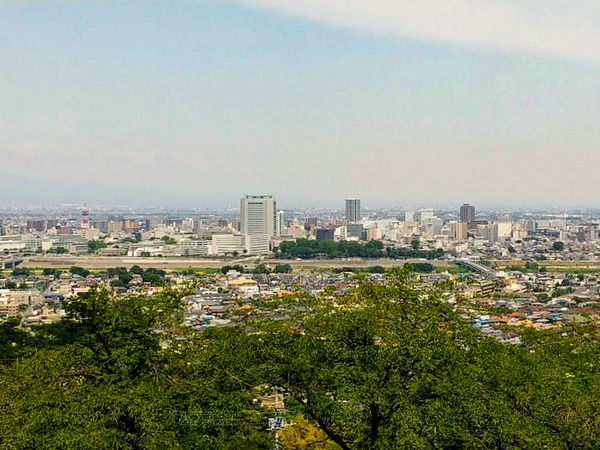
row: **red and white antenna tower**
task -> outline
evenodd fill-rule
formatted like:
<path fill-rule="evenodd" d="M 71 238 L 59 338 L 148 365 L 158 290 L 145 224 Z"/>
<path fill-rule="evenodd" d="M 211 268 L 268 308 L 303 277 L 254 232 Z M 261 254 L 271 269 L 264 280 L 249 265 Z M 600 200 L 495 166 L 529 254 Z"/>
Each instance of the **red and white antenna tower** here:
<path fill-rule="evenodd" d="M 85 230 L 89 229 L 88 210 L 87 206 L 85 203 L 82 208 L 82 214 L 81 229 Z"/>

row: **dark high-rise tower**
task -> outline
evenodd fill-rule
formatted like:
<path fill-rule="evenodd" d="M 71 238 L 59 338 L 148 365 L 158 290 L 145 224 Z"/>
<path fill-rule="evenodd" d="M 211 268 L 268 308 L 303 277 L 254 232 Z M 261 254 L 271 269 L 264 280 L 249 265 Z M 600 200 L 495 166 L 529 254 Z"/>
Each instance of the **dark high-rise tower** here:
<path fill-rule="evenodd" d="M 463 222 L 469 223 L 475 221 L 475 207 L 471 205 L 467 204 L 463 204 L 460 208 L 460 221 Z"/>
<path fill-rule="evenodd" d="M 345 203 L 346 219 L 349 223 L 358 223 L 361 219 L 361 203 L 360 199 L 346 199 Z"/>

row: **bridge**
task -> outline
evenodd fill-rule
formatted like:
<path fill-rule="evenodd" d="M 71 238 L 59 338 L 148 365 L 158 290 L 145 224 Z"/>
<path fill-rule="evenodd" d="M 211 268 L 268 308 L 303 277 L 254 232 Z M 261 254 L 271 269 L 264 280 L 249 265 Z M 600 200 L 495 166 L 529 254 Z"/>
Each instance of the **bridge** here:
<path fill-rule="evenodd" d="M 458 259 L 454 261 L 458 266 L 466 268 L 472 270 L 490 278 L 494 278 L 496 275 L 496 271 L 493 269 L 482 264 L 472 261 L 464 259 Z"/>

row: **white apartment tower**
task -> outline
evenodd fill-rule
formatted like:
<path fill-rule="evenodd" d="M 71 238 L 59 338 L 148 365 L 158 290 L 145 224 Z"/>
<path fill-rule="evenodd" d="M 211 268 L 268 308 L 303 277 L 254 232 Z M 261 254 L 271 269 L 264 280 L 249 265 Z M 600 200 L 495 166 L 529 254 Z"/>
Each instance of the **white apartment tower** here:
<path fill-rule="evenodd" d="M 360 199 L 346 199 L 345 204 L 346 220 L 350 223 L 356 223 L 361 221 L 361 203 Z"/>
<path fill-rule="evenodd" d="M 276 217 L 275 232 L 276 236 L 282 236 L 285 234 L 284 231 L 285 226 L 284 211 L 282 210 L 276 213 Z"/>
<path fill-rule="evenodd" d="M 248 196 L 241 199 L 240 204 L 240 230 L 243 235 L 267 235 L 269 238 L 277 236 L 277 218 L 276 201 L 274 197 L 270 196 Z"/>

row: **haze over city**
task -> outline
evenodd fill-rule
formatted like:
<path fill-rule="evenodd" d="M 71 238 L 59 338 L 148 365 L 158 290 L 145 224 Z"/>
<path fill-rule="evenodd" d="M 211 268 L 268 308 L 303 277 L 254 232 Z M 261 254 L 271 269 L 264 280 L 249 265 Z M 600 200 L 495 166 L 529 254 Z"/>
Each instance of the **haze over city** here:
<path fill-rule="evenodd" d="M 427 1 L 409 9 L 390 1 L 336 3 L 332 1 L 189 2 L 4 2 L 0 4 L 0 183 L 3 204 L 55 204 L 66 203 L 224 206 L 236 203 L 240 193 L 276 193 L 281 205 L 339 205 L 342 198 L 360 196 L 365 205 L 449 205 L 469 201 L 483 205 L 539 205 L 598 206 L 596 180 L 600 155 L 597 128 L 600 100 L 600 35 L 596 28 L 597 2 L 531 2 L 527 3 L 481 1 L 466 8 L 461 2 Z"/>
<path fill-rule="evenodd" d="M 0 448 L 63 450 L 137 449 L 252 450 L 600 449 L 600 209 L 598 171 L 600 164 L 600 1 L 584 0 L 157 0 L 0 1 Z"/>

